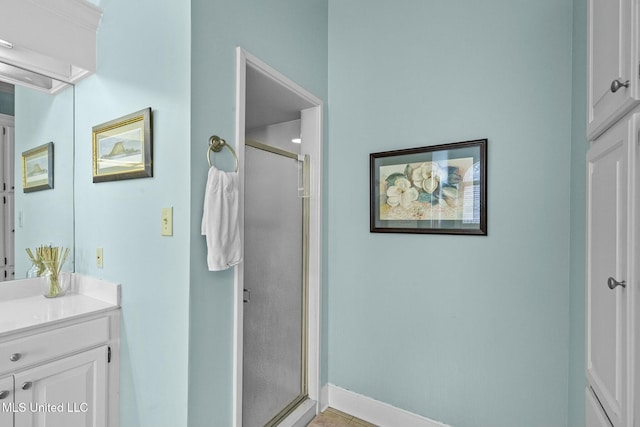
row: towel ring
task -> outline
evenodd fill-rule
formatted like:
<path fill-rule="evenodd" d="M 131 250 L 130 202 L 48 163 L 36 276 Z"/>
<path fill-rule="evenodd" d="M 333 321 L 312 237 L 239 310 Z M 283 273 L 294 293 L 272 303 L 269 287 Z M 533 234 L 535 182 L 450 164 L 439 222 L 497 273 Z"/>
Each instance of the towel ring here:
<path fill-rule="evenodd" d="M 231 146 L 227 144 L 225 140 L 221 138 L 216 135 L 214 135 L 209 138 L 209 145 L 207 151 L 207 158 L 209 167 L 213 167 L 210 155 L 212 151 L 216 152 L 220 152 L 224 147 L 228 148 L 234 157 L 235 161 L 235 172 L 238 172 L 238 158 L 235 151 Z"/>

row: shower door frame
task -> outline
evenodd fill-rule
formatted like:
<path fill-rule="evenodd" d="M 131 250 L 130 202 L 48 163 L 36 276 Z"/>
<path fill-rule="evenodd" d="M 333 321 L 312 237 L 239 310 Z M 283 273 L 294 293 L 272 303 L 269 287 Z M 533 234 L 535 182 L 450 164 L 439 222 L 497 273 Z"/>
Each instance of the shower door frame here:
<path fill-rule="evenodd" d="M 311 171 L 309 208 L 308 276 L 307 311 L 307 361 L 306 380 L 309 399 L 301 404 L 281 425 L 296 426 L 296 419 L 303 420 L 311 414 L 317 415 L 321 398 L 320 369 L 322 254 L 322 182 L 323 102 L 318 98 L 239 46 L 236 50 L 236 133 L 240 188 L 240 207 L 239 211 L 241 236 L 244 242 L 244 172 L 246 93 L 246 68 L 251 67 L 315 106 L 301 111 L 301 135 L 302 139 L 301 154 L 309 154 Z M 234 282 L 233 407 L 233 427 L 242 427 L 243 373 L 244 303 L 244 279 L 243 262 L 235 269 Z"/>

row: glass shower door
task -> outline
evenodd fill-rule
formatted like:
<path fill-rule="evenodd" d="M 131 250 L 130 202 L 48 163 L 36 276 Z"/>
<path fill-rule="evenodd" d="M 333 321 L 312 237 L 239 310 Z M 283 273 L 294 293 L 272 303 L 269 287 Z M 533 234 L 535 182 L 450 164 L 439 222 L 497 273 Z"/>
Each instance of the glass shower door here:
<path fill-rule="evenodd" d="M 245 286 L 244 327 L 243 388 L 243 427 L 262 427 L 275 425 L 307 397 L 305 380 L 306 376 L 305 331 L 306 316 L 305 303 L 305 277 L 304 199 L 298 195 L 299 168 L 297 155 L 261 144 L 250 145 L 248 141 L 245 152 L 245 219 L 244 280 Z"/>

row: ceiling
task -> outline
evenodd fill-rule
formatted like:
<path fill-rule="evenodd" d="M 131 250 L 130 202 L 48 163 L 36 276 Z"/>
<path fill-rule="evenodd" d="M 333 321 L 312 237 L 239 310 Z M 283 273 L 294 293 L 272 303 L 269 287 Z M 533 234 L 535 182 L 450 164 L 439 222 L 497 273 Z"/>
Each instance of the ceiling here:
<path fill-rule="evenodd" d="M 285 87 L 275 80 L 250 66 L 246 67 L 246 105 L 245 128 L 248 129 L 260 128 L 265 126 L 300 119 L 300 111 L 315 106 L 313 104 L 298 95 Z"/>

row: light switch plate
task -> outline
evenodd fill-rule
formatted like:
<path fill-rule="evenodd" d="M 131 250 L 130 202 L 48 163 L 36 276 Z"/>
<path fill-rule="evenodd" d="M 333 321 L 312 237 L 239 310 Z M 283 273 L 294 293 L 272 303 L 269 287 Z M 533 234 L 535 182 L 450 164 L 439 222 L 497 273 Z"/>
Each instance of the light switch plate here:
<path fill-rule="evenodd" d="M 161 213 L 161 236 L 173 236 L 173 225 L 172 210 L 172 206 L 167 208 L 162 208 Z"/>

